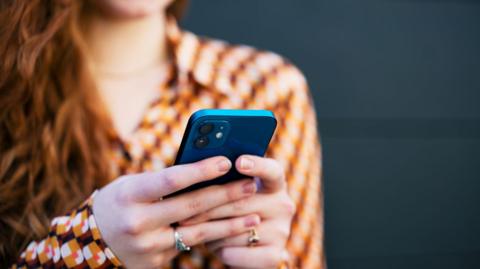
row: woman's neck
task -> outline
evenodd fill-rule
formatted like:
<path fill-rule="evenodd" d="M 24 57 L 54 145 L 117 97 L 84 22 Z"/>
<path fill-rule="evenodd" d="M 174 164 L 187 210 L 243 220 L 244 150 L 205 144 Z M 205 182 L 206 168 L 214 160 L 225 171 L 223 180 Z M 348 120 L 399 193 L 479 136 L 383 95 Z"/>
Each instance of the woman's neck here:
<path fill-rule="evenodd" d="M 157 67 L 168 61 L 168 51 L 165 30 L 166 21 L 165 14 L 161 12 L 148 16 L 140 18 L 121 20 L 104 16 L 98 12 L 92 12 L 85 28 L 85 39 L 87 46 L 87 52 L 95 74 L 101 76 L 105 74 L 126 75 L 141 72 L 148 69 Z"/>

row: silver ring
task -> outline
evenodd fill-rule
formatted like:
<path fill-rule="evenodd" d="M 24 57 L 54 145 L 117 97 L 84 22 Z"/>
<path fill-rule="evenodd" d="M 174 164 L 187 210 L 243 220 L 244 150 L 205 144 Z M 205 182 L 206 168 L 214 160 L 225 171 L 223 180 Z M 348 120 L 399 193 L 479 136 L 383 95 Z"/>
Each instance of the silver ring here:
<path fill-rule="evenodd" d="M 183 235 L 174 228 L 173 228 L 174 233 L 175 247 L 178 251 L 182 252 L 186 251 L 190 251 L 191 248 L 184 243 L 182 239 Z"/>

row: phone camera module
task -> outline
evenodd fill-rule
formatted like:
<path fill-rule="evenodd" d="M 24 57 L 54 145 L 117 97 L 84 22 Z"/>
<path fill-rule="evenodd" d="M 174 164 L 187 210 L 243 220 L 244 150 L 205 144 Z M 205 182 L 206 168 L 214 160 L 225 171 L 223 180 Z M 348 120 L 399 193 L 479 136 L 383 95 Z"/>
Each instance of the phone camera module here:
<path fill-rule="evenodd" d="M 197 138 L 194 142 L 195 147 L 199 148 L 203 148 L 208 145 L 209 141 L 208 137 L 204 136 L 201 136 Z"/>
<path fill-rule="evenodd" d="M 201 125 L 199 129 L 200 134 L 205 135 L 209 133 L 213 130 L 213 124 L 209 123 L 207 123 L 202 125 Z"/>

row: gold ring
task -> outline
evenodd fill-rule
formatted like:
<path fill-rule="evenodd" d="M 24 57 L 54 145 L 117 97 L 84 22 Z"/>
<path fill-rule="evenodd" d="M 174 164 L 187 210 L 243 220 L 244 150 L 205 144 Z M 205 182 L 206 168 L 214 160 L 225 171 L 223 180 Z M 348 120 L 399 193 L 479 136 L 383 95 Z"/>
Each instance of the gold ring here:
<path fill-rule="evenodd" d="M 254 246 L 259 243 L 260 239 L 260 238 L 255 228 L 253 228 L 250 230 L 250 234 L 248 238 L 248 245 L 249 247 Z"/>

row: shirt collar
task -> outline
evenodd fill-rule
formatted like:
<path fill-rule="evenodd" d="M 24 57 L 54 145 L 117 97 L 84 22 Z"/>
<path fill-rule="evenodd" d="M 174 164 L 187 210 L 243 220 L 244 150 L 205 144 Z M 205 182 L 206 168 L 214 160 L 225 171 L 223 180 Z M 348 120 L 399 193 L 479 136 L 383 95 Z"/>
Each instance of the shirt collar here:
<path fill-rule="evenodd" d="M 178 83 L 184 85 L 191 83 L 203 86 L 201 89 L 227 95 L 231 93 L 233 86 L 230 80 L 231 74 L 229 70 L 222 68 L 222 65 L 210 59 L 202 58 L 202 55 L 209 54 L 208 51 L 212 52 L 224 51 L 228 50 L 228 46 L 225 42 L 217 40 L 212 40 L 200 37 L 188 31 L 182 30 L 173 16 L 167 17 L 166 32 L 167 40 L 172 58 L 173 66 L 175 70 L 175 76 Z M 251 49 L 244 49 L 250 52 Z M 218 76 L 211 75 L 217 73 Z"/>
<path fill-rule="evenodd" d="M 193 79 L 193 82 L 206 86 L 204 82 L 197 77 L 193 69 L 194 65 L 195 55 L 201 43 L 199 37 L 187 31 L 183 31 L 179 26 L 177 20 L 172 16 L 168 16 L 166 26 L 166 36 L 176 73 L 177 79 L 181 82 L 187 82 Z"/>

